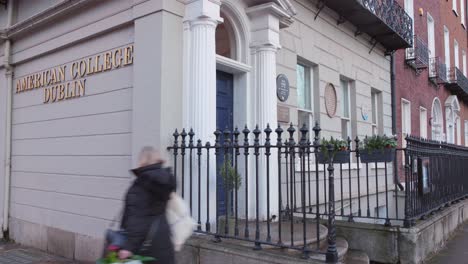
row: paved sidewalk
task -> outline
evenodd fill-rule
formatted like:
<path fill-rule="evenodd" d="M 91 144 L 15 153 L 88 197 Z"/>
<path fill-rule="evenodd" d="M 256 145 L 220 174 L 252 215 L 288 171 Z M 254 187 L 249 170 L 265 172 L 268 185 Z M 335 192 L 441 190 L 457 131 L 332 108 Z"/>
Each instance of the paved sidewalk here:
<path fill-rule="evenodd" d="M 427 264 L 468 264 L 468 222 L 467 222 L 459 229 L 458 229 L 456 234 L 447 244 L 445 248 L 427 262 Z"/>
<path fill-rule="evenodd" d="M 5 241 L 0 240 L 0 264 L 77 264 L 78 262 L 73 261 L 60 257 L 48 254 L 48 253 L 40 251 L 36 249 L 21 246 L 16 244 L 4 242 Z"/>

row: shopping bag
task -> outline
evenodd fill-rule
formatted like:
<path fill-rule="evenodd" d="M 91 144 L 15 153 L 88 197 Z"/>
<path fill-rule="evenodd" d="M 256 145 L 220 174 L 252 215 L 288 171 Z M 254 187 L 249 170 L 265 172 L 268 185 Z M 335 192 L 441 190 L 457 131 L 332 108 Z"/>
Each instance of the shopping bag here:
<path fill-rule="evenodd" d="M 177 194 L 173 192 L 171 195 L 166 208 L 166 215 L 169 226 L 172 234 L 171 236 L 171 240 L 174 246 L 174 251 L 180 251 L 183 245 L 188 238 L 192 235 L 193 231 L 196 226 L 196 221 L 192 218 L 190 214 L 190 210 L 188 206 L 182 198 Z"/>

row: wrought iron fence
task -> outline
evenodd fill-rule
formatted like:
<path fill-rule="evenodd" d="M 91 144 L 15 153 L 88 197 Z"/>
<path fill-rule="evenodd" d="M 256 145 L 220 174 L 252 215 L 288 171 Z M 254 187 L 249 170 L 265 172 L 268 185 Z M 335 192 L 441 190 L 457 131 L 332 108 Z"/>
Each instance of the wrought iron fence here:
<path fill-rule="evenodd" d="M 436 141 L 427 140 L 414 137 L 408 137 L 405 162 L 405 226 L 411 226 L 419 219 L 424 218 L 438 210 L 460 199 L 468 197 L 468 177 L 466 177 L 466 171 L 468 171 L 468 148 Z"/>
<path fill-rule="evenodd" d="M 355 221 L 377 223 L 387 225 L 411 225 L 418 219 L 449 203 L 466 196 L 468 192 L 468 178 L 462 174 L 468 170 L 468 148 L 408 137 L 406 149 L 388 149 L 373 151 L 360 149 L 361 139 L 347 139 L 347 147 L 342 151 L 327 157 L 324 153 L 334 153 L 334 147 L 322 145 L 320 139 L 320 128 L 317 123 L 311 132 L 305 125 L 299 129 L 291 125 L 285 130 L 278 126 L 274 131 L 268 126 L 262 130 L 257 126 L 252 132 L 247 128 L 214 132 L 214 144 L 201 142 L 192 130 L 173 133 L 175 143 L 169 148 L 173 154 L 174 172 L 178 180 L 178 192 L 188 201 L 192 214 L 198 223 L 196 232 L 213 235 L 217 241 L 226 238 L 252 243 L 257 250 L 267 247 L 287 248 L 299 250 L 305 259 L 312 253 L 322 254 L 329 262 L 337 262 L 336 233 L 335 220 Z M 405 191 L 398 188 L 398 167 L 404 165 Z"/>
<path fill-rule="evenodd" d="M 378 17 L 384 22 L 391 27 L 391 28 L 411 45 L 413 44 L 413 31 L 412 26 L 413 26 L 411 17 L 405 12 L 404 8 L 399 5 L 397 1 L 393 0 L 362 0 L 362 5 Z"/>
<path fill-rule="evenodd" d="M 434 83 L 439 84 L 447 83 L 448 79 L 448 74 L 446 65 L 441 61 L 440 57 L 434 57 L 430 59 L 429 68 L 429 77 Z"/>

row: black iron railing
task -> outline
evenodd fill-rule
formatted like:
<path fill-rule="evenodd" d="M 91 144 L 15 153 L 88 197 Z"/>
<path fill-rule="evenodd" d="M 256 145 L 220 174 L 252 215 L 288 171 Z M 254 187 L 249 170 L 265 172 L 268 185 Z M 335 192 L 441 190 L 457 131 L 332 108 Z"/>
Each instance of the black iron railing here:
<path fill-rule="evenodd" d="M 448 74 L 446 65 L 444 64 L 440 58 L 441 57 L 434 57 L 430 59 L 429 68 L 429 76 L 430 80 L 436 84 L 443 84 L 448 82 Z"/>
<path fill-rule="evenodd" d="M 448 74 L 449 78 L 447 83 L 446 86 L 448 88 L 465 100 L 468 99 L 468 80 L 466 76 L 456 67 L 451 67 Z"/>
<path fill-rule="evenodd" d="M 458 200 L 468 196 L 468 177 L 465 176 L 468 169 L 468 148 L 460 146 L 412 137 L 408 137 L 405 159 L 405 183 L 406 187 L 405 196 L 405 226 L 411 226 L 419 219 L 427 217 L 432 213 Z"/>
<path fill-rule="evenodd" d="M 361 3 L 366 8 L 374 14 L 385 23 L 388 25 L 401 37 L 411 46 L 413 42 L 413 37 L 412 20 L 410 16 L 405 12 L 404 8 L 399 5 L 397 1 L 393 0 L 362 0 Z"/>
<path fill-rule="evenodd" d="M 414 42 L 413 47 L 407 48 L 406 51 L 406 60 L 407 64 L 417 70 L 423 69 L 428 67 L 429 63 L 429 52 L 427 44 L 419 37 L 416 34 L 414 37 Z"/>
<path fill-rule="evenodd" d="M 352 150 L 352 145 L 358 146 L 360 141 L 348 139 L 348 147 L 345 159 L 331 161 L 323 158 L 321 149 L 329 147 L 320 145 L 319 136 L 320 128 L 317 124 L 312 131 L 305 127 L 298 129 L 291 125 L 285 132 L 280 126 L 273 131 L 270 127 L 260 130 L 257 126 L 252 132 L 248 129 L 216 131 L 214 144 L 208 143 L 203 145 L 192 130 L 174 133 L 174 145 L 169 148 L 174 154 L 174 170 L 179 183 L 179 192 L 188 202 L 198 225 L 197 232 L 212 234 L 218 239 L 229 238 L 252 242 L 256 249 L 261 249 L 263 245 L 300 250 L 306 259 L 311 253 L 324 254 L 329 261 L 337 261 L 335 218 L 353 221 L 357 219 L 370 219 L 374 222 L 380 220 L 388 225 L 404 219 L 398 208 L 403 208 L 403 203 L 399 203 L 395 185 L 393 180 L 395 171 L 391 162 L 361 163 L 359 149 Z M 226 178 L 224 174 L 226 164 L 231 167 L 233 176 Z M 324 219 L 328 222 L 327 229 L 323 230 L 321 223 Z M 385 207 L 391 201 L 395 200 L 395 208 Z M 328 236 L 327 243 L 321 240 Z M 242 180 L 234 180 L 238 175 Z"/>
<path fill-rule="evenodd" d="M 388 149 L 371 152 L 359 148 L 361 139 L 347 139 L 347 149 L 327 158 L 323 151 L 333 152 L 333 147 L 320 145 L 320 128 L 317 123 L 311 132 L 306 126 L 298 129 L 291 125 L 287 130 L 277 127 L 274 131 L 268 126 L 261 131 L 258 126 L 251 131 L 246 127 L 241 131 L 237 129 L 214 132 L 215 141 L 203 143 L 192 130 L 174 133 L 174 144 L 169 148 L 173 155 L 174 173 L 178 181 L 178 191 L 189 204 L 191 212 L 198 224 L 196 232 L 213 235 L 218 242 L 225 238 L 251 242 L 258 251 L 265 246 L 299 250 L 306 259 L 312 253 L 321 254 L 330 262 L 338 262 L 335 220 L 377 223 L 387 225 L 411 225 L 418 219 L 447 204 L 468 195 L 468 177 L 464 177 L 463 172 L 468 170 L 468 148 L 408 137 L 406 149 Z M 399 169 L 404 164 L 405 191 L 398 189 Z M 325 220 L 328 224 L 326 229 L 322 224 Z"/>

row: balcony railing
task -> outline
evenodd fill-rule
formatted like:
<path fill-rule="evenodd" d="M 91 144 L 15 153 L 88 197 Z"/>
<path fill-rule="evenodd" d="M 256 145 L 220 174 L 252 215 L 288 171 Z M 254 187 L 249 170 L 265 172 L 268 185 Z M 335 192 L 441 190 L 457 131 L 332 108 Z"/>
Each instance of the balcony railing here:
<path fill-rule="evenodd" d="M 414 38 L 414 43 L 413 47 L 407 48 L 406 51 L 406 63 L 411 67 L 418 71 L 419 71 L 428 67 L 429 63 L 429 52 L 428 47 L 424 41 L 416 35 Z"/>
<path fill-rule="evenodd" d="M 445 64 L 443 63 L 439 57 L 434 57 L 430 59 L 429 68 L 429 77 L 432 82 L 436 84 L 442 84 L 447 83 L 447 68 Z"/>
<path fill-rule="evenodd" d="M 337 12 L 340 16 L 340 21 L 345 19 L 353 24 L 357 27 L 357 33 L 361 32 L 366 33 L 384 46 L 387 50 L 395 50 L 403 48 L 411 47 L 413 40 L 412 19 L 398 3 L 394 0 L 328 0 L 320 2 Z"/>
<path fill-rule="evenodd" d="M 463 100 L 468 101 L 468 80 L 466 76 L 456 67 L 452 67 L 448 72 L 448 76 L 449 78 L 447 83 L 445 86 L 454 93 L 456 94 L 463 99 Z"/>

